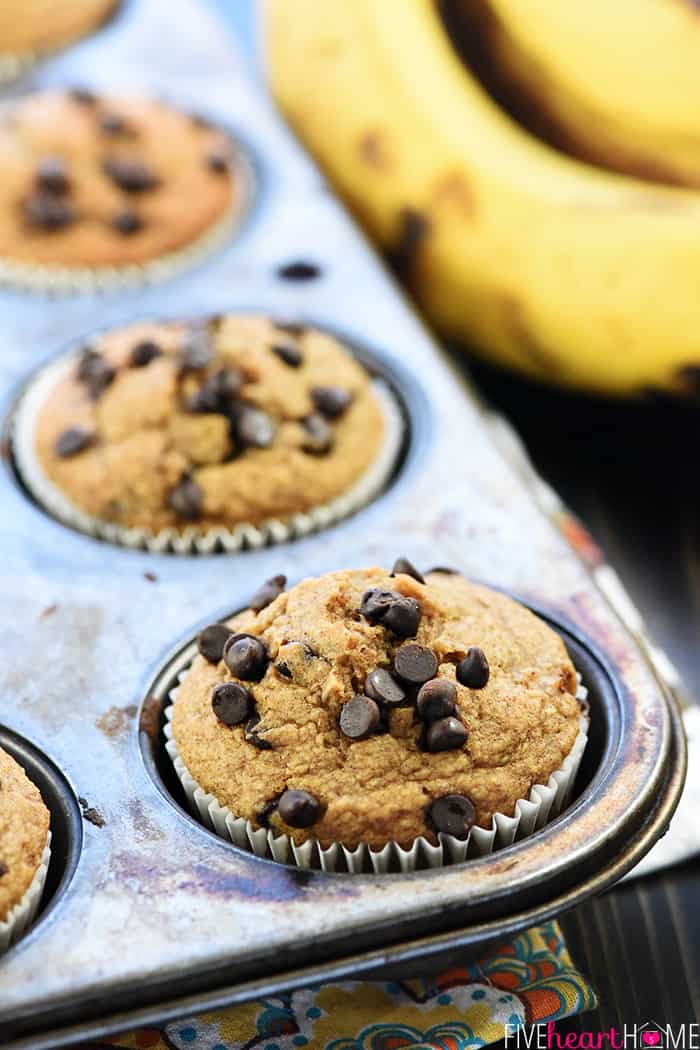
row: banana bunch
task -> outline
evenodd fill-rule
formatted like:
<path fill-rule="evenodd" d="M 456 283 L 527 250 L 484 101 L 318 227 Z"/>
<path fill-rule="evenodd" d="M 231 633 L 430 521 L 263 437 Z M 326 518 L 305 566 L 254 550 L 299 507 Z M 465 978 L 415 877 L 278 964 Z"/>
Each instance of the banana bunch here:
<path fill-rule="evenodd" d="M 525 69 L 529 46 L 537 61 L 530 82 L 543 95 L 538 69 L 547 83 L 546 98 L 557 107 L 556 122 L 581 143 L 579 153 L 607 163 L 605 141 L 615 141 L 620 169 L 646 171 L 647 179 L 593 167 L 558 150 L 523 129 L 487 92 L 455 50 L 434 0 L 266 0 L 265 25 L 271 86 L 284 113 L 373 237 L 393 259 L 419 303 L 439 331 L 492 360 L 552 383 L 627 396 L 648 389 L 697 392 L 700 373 L 700 189 L 700 144 L 693 167 L 693 119 L 700 135 L 700 63 L 691 61 L 692 43 L 700 25 L 675 33 L 671 0 L 591 0 L 583 5 L 557 0 L 491 0 L 484 25 L 509 28 L 507 49 L 500 31 L 490 34 L 491 56 Z M 635 40 L 649 32 L 646 44 L 657 65 L 681 63 L 689 84 L 687 100 L 670 91 L 640 99 L 625 81 L 625 65 L 634 63 Z M 606 50 L 593 53 L 577 27 L 587 21 L 620 24 L 629 18 Z M 452 14 L 485 4 L 485 0 L 442 0 Z M 645 156 L 665 168 L 667 185 L 650 178 Z M 672 52 L 653 56 L 652 34 L 661 50 L 675 41 Z M 574 98 L 577 83 L 588 106 L 580 109 Z M 614 66 L 622 40 L 625 64 Z M 553 58 L 564 37 L 569 51 Z M 541 11 L 546 27 L 539 41 Z"/>

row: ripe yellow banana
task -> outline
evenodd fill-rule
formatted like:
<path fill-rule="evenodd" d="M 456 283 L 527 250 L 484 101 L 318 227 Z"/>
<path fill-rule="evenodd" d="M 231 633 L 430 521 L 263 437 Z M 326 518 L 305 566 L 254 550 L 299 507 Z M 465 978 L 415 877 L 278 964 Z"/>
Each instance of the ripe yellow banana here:
<path fill-rule="evenodd" d="M 443 333 L 465 342 L 485 356 L 551 382 L 628 395 L 644 388 L 684 389 L 700 371 L 700 193 L 687 189 L 668 188 L 597 170 L 558 153 L 520 129 L 486 94 L 455 54 L 431 0 L 269 0 L 265 9 L 269 70 L 274 93 L 290 121 L 376 240 L 388 251 L 402 249 L 410 286 L 426 313 Z"/>
<path fill-rule="evenodd" d="M 691 0 L 523 0 L 440 0 L 440 6 L 458 47 L 492 93 L 524 125 L 549 142 L 582 159 L 615 170 L 671 184 L 700 187 L 700 7 Z"/>

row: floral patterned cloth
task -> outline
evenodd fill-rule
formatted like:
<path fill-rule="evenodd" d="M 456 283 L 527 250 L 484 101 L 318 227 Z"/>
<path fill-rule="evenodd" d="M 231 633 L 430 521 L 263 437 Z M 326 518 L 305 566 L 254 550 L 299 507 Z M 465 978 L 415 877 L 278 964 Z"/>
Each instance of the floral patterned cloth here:
<path fill-rule="evenodd" d="M 399 1050 L 403 1048 L 445 1050 L 469 1050 L 504 1038 L 506 1025 L 517 1026 L 559 1019 L 596 1007 L 596 996 L 584 977 L 575 969 L 556 921 L 524 932 L 511 943 L 489 953 L 477 963 L 450 970 L 436 978 L 383 983 L 347 982 L 317 986 L 253 1001 L 221 1011 L 170 1024 L 163 1029 L 143 1029 L 90 1047 L 108 1050 L 288 1050 Z"/>

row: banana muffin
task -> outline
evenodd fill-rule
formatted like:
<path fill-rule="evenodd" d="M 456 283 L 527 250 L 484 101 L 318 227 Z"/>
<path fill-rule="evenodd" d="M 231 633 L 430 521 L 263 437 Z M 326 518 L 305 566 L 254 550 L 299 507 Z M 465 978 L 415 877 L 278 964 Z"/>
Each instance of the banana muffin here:
<path fill-rule="evenodd" d="M 5 55 L 16 56 L 38 53 L 46 53 L 65 46 L 94 31 L 112 15 L 117 8 L 120 0 L 71 0 L 65 3 L 58 0 L 2 0 L 0 7 L 0 58 Z"/>
<path fill-rule="evenodd" d="M 232 315 L 192 322 L 146 323 L 108 332 L 73 356 L 37 410 L 31 450 L 42 476 L 70 505 L 94 519 L 155 534 L 166 528 L 206 530 L 283 519 L 328 503 L 366 475 L 384 442 L 384 414 L 368 373 L 335 338 L 311 328 L 280 325 L 261 317 Z"/>
<path fill-rule="evenodd" d="M 0 258 L 5 262 L 54 268 L 101 268 L 143 264 L 191 246 L 230 215 L 240 189 L 232 161 L 232 143 L 225 133 L 206 122 L 153 99 L 104 96 L 78 89 L 65 92 L 37 92 L 4 105 L 0 122 L 0 153 L 3 159 L 3 178 L 0 187 Z"/>
<path fill-rule="evenodd" d="M 23 901 L 41 865 L 49 830 L 49 812 L 42 800 L 39 790 L 27 777 L 22 768 L 7 752 L 0 748 L 0 948 L 4 941 L 4 927 L 15 907 Z"/>
<path fill-rule="evenodd" d="M 198 635 L 199 653 L 179 686 L 172 711 L 172 740 L 187 771 L 202 789 L 252 825 L 288 834 L 297 844 L 314 837 L 322 846 L 367 844 L 377 850 L 392 840 L 407 849 L 419 835 L 436 844 L 440 832 L 465 840 L 474 825 L 489 827 L 494 813 L 512 816 L 517 802 L 561 767 L 579 735 L 581 712 L 576 696 L 578 678 L 561 639 L 540 619 L 512 599 L 442 570 L 422 575 L 404 558 L 390 572 L 379 568 L 331 573 L 285 590 L 285 577 L 269 579 L 254 597 L 250 608 L 225 624 L 211 624 Z"/>

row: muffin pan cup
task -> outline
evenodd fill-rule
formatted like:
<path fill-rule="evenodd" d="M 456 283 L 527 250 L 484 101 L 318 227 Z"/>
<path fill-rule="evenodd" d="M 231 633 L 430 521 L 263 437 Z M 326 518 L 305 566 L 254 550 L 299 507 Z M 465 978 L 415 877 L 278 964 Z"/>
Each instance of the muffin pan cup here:
<path fill-rule="evenodd" d="M 464 841 L 440 832 L 437 845 L 420 835 L 408 849 L 391 840 L 381 849 L 375 850 L 362 843 L 352 849 L 338 842 L 324 848 L 315 838 L 298 845 L 290 836 L 255 827 L 250 821 L 235 814 L 204 789 L 190 774 L 178 750 L 171 723 L 178 686 L 169 691 L 170 704 L 165 708 L 165 745 L 192 812 L 218 835 L 258 856 L 305 869 L 314 868 L 329 872 L 368 873 L 409 872 L 429 868 L 437 868 L 490 854 L 523 839 L 544 827 L 548 821 L 558 816 L 570 801 L 587 742 L 590 721 L 586 706 L 587 690 L 579 677 L 577 696 L 582 708 L 577 738 L 561 766 L 550 775 L 546 784 L 534 783 L 527 797 L 516 800 L 513 816 L 496 812 L 489 828 L 473 827 Z M 187 670 L 178 675 L 181 682 L 186 676 Z"/>
<path fill-rule="evenodd" d="M 21 383 L 55 352 L 88 332 L 148 316 L 192 316 L 212 312 L 258 312 L 328 328 L 351 345 L 371 351 L 406 408 L 410 440 L 400 469 L 384 492 L 350 518 L 293 542 L 219 556 L 177 557 L 102 542 L 58 523 L 27 497 L 6 461 L 0 472 L 2 586 L 0 655 L 0 741 L 23 760 L 52 812 L 52 856 L 42 904 L 32 928 L 0 957 L 0 1022 L 3 1050 L 48 1050 L 306 985 L 390 970 L 415 973 L 476 957 L 488 946 L 604 890 L 634 865 L 666 830 L 683 786 L 685 747 L 680 719 L 639 640 L 630 633 L 540 505 L 533 478 L 496 447 L 481 402 L 428 336 L 319 175 L 256 89 L 209 7 L 194 0 L 170 0 L 169 4 L 135 3 L 96 39 L 58 58 L 43 70 L 36 85 L 82 84 L 117 90 L 146 89 L 238 129 L 256 158 L 259 191 L 246 230 L 212 259 L 168 285 L 131 288 L 129 295 L 41 298 L 0 291 L 3 321 L 0 391 L 7 415 Z M 589 691 L 591 729 L 568 808 L 535 833 L 493 853 L 435 869 L 350 875 L 273 863 L 220 838 L 193 817 L 163 742 L 164 709 L 196 629 L 245 605 L 253 587 L 282 571 L 293 581 L 342 567 L 389 565 L 401 554 L 423 569 L 446 564 L 519 597 L 560 633 Z M 293 282 L 277 277 L 280 266 L 299 260 L 312 261 L 321 272 L 317 279 Z"/>
<path fill-rule="evenodd" d="M 40 506 L 64 524 L 90 536 L 129 548 L 184 555 L 228 553 L 282 543 L 317 532 L 349 516 L 367 504 L 386 487 L 401 461 L 401 452 L 406 440 L 406 429 L 402 408 L 390 386 L 380 378 L 373 378 L 372 387 L 383 414 L 385 430 L 383 442 L 373 462 L 351 487 L 329 502 L 285 518 L 271 518 L 257 524 L 242 522 L 229 528 L 222 526 L 208 528 L 192 525 L 177 529 L 172 527 L 153 532 L 143 528 L 127 527 L 89 515 L 70 502 L 45 474 L 35 454 L 34 441 L 36 422 L 48 393 L 64 373 L 75 367 L 80 351 L 73 350 L 39 371 L 30 381 L 14 410 L 10 437 L 15 468 L 22 483 Z"/>

